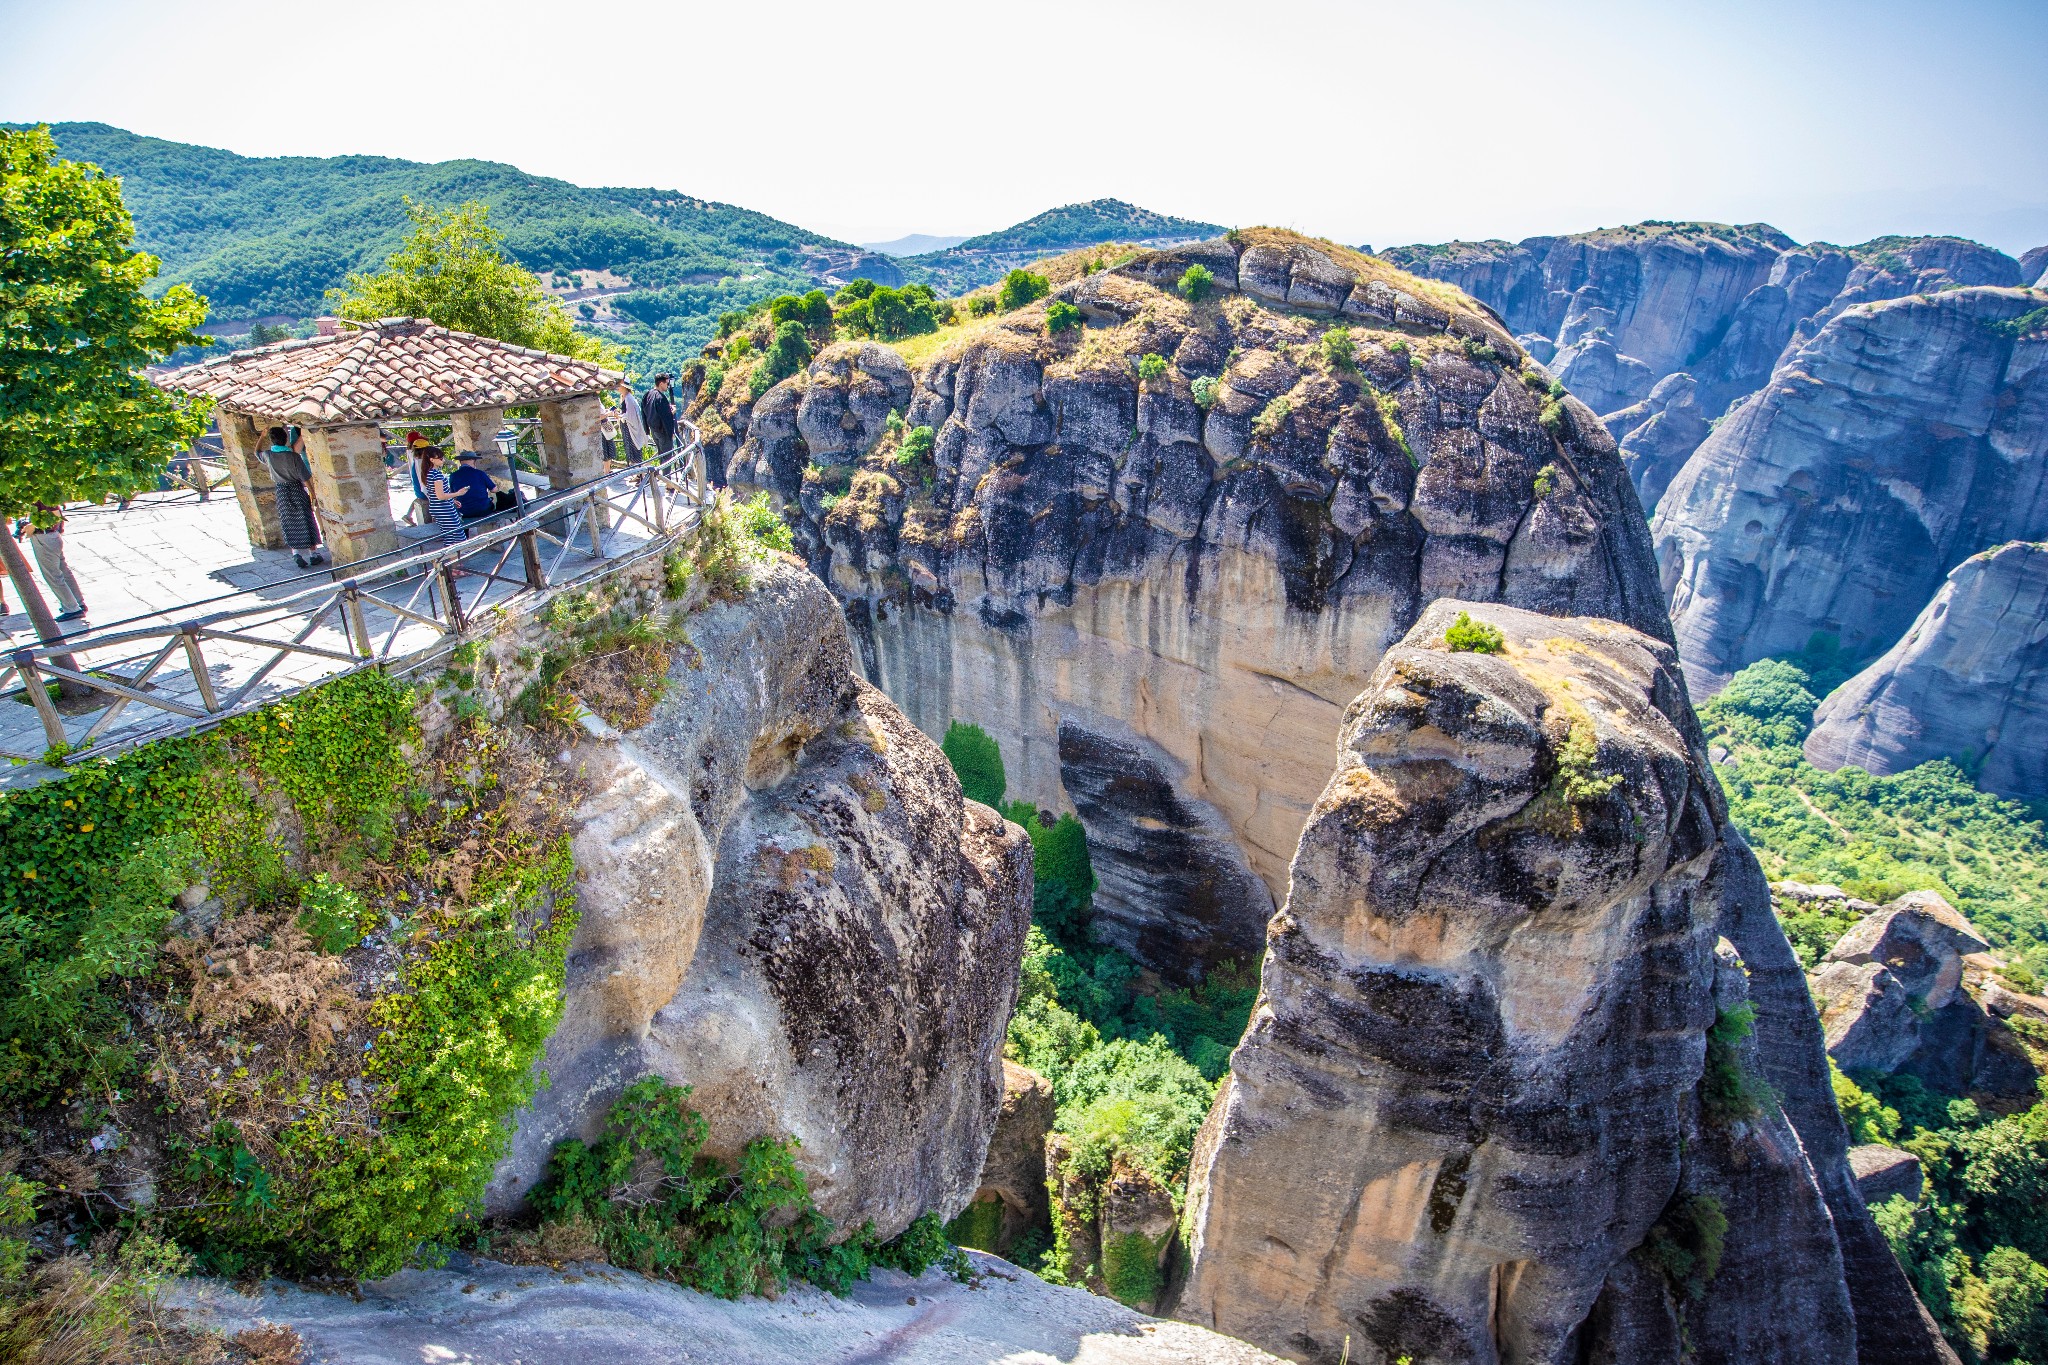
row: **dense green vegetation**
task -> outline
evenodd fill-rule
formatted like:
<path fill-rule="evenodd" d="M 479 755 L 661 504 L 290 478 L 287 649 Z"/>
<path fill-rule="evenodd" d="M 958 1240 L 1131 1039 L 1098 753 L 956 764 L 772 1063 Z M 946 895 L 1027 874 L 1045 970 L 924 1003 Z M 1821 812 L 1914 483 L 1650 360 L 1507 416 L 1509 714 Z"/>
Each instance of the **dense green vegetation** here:
<path fill-rule="evenodd" d="M 631 1084 L 611 1107 L 603 1134 L 593 1146 L 572 1138 L 556 1146 L 546 1175 L 530 1198 L 543 1223 L 537 1235 L 511 1239 L 511 1248 L 553 1261 L 598 1258 L 728 1299 L 748 1294 L 779 1294 L 794 1276 L 841 1295 L 876 1266 L 891 1266 L 915 1276 L 942 1260 L 962 1279 L 970 1272 L 965 1256 L 947 1242 L 934 1215 L 926 1213 L 898 1238 L 884 1244 L 867 1227 L 832 1246 L 833 1227 L 812 1202 L 806 1178 L 794 1161 L 794 1139 L 756 1138 L 731 1166 L 700 1154 L 709 1126 L 687 1103 L 689 1090 L 650 1076 Z"/>
<path fill-rule="evenodd" d="M 165 283 L 187 283 L 210 300 L 216 319 L 306 318 L 325 311 L 325 293 L 351 273 L 371 270 L 398 248 L 407 229 L 404 200 L 440 204 L 487 203 L 513 260 L 529 269 L 613 290 L 605 299 L 630 324 L 622 336 L 638 369 L 675 368 L 712 335 L 718 314 L 791 289 L 800 294 L 818 282 L 820 251 L 846 261 L 852 248 L 761 214 L 660 189 L 585 188 L 495 163 L 469 160 L 424 164 L 374 156 L 249 158 L 220 150 L 144 137 L 102 124 L 69 123 L 52 126 L 63 156 L 95 163 L 118 176 L 137 225 L 137 245 L 163 259 Z"/>
<path fill-rule="evenodd" d="M 2039 969 L 2048 953 L 2048 846 L 2041 823 L 2024 807 L 1979 791 L 1959 767 L 1936 761 L 1888 778 L 1852 768 L 1823 774 L 1800 755 L 1821 687 L 1838 682 L 1848 668 L 1823 641 L 1798 660 L 1767 660 L 1748 666 L 1700 710 L 1703 725 L 1732 758 L 1718 768 L 1734 818 L 1773 878 L 1837 883 L 1854 895 L 1880 903 L 1914 888 L 1934 888 L 1965 912 L 1996 945 Z M 1874 1212 L 1924 1300 L 1964 1359 L 2005 1365 L 2048 1358 L 2048 1227 L 2038 1215 L 2048 1188 L 2048 1105 L 2000 1118 L 1968 1100 L 1933 1095 L 1912 1077 L 1845 1076 L 1836 1072 L 1835 1095 L 1855 1142 L 1892 1142 L 1921 1157 L 1928 1185 L 1917 1208 L 1897 1196 Z M 1856 920 L 1853 912 L 1819 906 L 1784 914 L 1781 921 L 1801 961 L 1810 968 Z"/>
<path fill-rule="evenodd" d="M 1889 777 L 1877 777 L 1850 766 L 1830 775 L 1805 762 L 1800 749 L 1817 702 L 1809 670 L 1786 660 L 1766 660 L 1746 667 L 1700 711 L 1709 735 L 1730 750 L 1733 760 L 1718 767 L 1736 821 L 1773 878 L 1836 883 L 1854 895 L 1879 903 L 1918 888 L 1936 889 L 1966 914 L 1995 945 L 2018 958 L 2038 976 L 2048 969 L 2048 838 L 2038 817 L 2024 806 L 1978 790 L 1962 769 L 1947 761 L 1931 762 Z M 1816 943 L 1827 926 L 1815 924 L 1808 935 Z"/>
<path fill-rule="evenodd" d="M 1000 806 L 1033 840 L 1034 910 L 1016 1012 L 1010 1026 L 1007 1054 L 1052 1082 L 1057 1109 L 1055 1129 L 1069 1141 L 1073 1169 L 1085 1187 L 1101 1181 L 1117 1165 L 1143 1172 L 1179 1197 L 1194 1139 L 1257 997 L 1256 969 L 1225 964 L 1191 988 L 1164 989 L 1123 952 L 1093 939 L 1093 875 L 1084 828 L 1071 814 L 1050 819 L 1029 801 L 1000 802 L 1008 786 L 998 745 L 978 726 L 954 722 L 942 745 L 970 795 Z M 1157 1258 L 1133 1253 L 1121 1259 L 1130 1272 L 1109 1287 L 1130 1303 L 1151 1297 L 1138 1268 Z M 1055 1244 L 1039 1273 L 1061 1275 L 1065 1253 Z"/>
<path fill-rule="evenodd" d="M 1217 225 L 1160 214 L 1118 200 L 1102 199 L 1056 208 L 999 231 L 967 239 L 954 246 L 908 258 L 903 263 L 906 273 L 951 293 L 961 293 L 999 280 L 1010 267 L 1095 243 L 1206 239 L 1221 235 L 1223 229 Z"/>

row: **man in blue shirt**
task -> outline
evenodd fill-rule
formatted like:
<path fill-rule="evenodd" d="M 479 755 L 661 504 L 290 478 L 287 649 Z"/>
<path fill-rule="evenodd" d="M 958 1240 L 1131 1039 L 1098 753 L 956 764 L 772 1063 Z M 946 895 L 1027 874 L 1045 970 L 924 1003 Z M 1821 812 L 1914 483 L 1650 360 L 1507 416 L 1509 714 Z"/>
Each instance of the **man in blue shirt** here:
<path fill-rule="evenodd" d="M 480 457 L 477 452 L 465 451 L 457 454 L 458 467 L 449 480 L 451 491 L 464 520 L 472 520 L 488 516 L 497 510 L 499 501 L 494 480 L 478 464 Z"/>

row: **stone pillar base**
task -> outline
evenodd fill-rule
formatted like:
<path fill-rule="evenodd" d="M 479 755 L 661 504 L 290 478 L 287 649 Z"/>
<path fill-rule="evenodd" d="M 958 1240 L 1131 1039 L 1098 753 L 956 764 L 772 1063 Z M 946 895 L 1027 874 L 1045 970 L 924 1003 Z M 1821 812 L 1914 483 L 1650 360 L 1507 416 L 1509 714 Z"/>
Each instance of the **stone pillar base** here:
<path fill-rule="evenodd" d="M 307 456 L 313 472 L 313 495 L 325 542 L 336 565 L 352 563 L 399 548 L 399 539 L 391 511 L 381 435 L 375 424 L 306 429 Z"/>
<path fill-rule="evenodd" d="M 267 428 L 260 428 L 248 414 L 222 409 L 217 411 L 217 421 L 236 499 L 244 517 L 251 546 L 258 549 L 279 550 L 286 548 L 276 504 L 276 480 L 261 452 L 268 447 Z"/>

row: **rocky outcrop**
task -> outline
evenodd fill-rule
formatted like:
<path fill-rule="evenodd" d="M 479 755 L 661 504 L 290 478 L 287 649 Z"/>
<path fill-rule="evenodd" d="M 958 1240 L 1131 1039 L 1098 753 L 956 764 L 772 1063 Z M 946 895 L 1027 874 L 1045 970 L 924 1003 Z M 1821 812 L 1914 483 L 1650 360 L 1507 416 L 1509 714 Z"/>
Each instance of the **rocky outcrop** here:
<path fill-rule="evenodd" d="M 2003 1101 L 2024 1101 L 2035 1095 L 2039 1072 L 2018 1036 L 1978 998 L 1987 989 L 1985 960 L 1971 961 L 1990 947 L 1970 922 L 1935 892 L 1916 890 L 1868 914 L 1845 933 L 1808 978 L 1832 1058 L 1844 1071 L 1862 1075 L 1912 1075 L 1939 1095 L 1977 1094 Z"/>
<path fill-rule="evenodd" d="M 1973 556 L 1959 564 L 1902 638 L 1871 666 L 1823 699 L 1804 747 L 1808 760 L 1828 771 L 1850 764 L 1878 774 L 1891 774 L 1934 759 L 1950 758 L 1974 775 L 1982 788 L 2022 799 L 2048 798 L 2048 543 L 2015 542 Z"/>
<path fill-rule="evenodd" d="M 1766 384 L 1776 367 L 1839 313 L 1858 304 L 1968 286 L 2012 286 L 2033 281 L 2021 264 L 1990 248 L 1958 238 L 1883 238 L 1845 249 L 1822 243 L 1799 247 L 1769 226 L 1654 222 L 1567 236 L 1394 249 L 1387 257 L 1416 273 L 1454 282 L 1499 312 L 1516 333 L 1546 340 L 1541 357 L 1571 390 L 1600 412 L 1623 445 L 1645 506 L 1654 507 L 1685 458 L 1706 436 L 1705 424 Z M 1669 403 L 1657 401 L 1651 387 L 1682 375 L 1691 384 L 1687 399 L 1698 420 L 1657 421 Z"/>
<path fill-rule="evenodd" d="M 1924 1183 L 1924 1177 L 1920 1159 L 1912 1153 L 1882 1144 L 1866 1144 L 1853 1147 L 1849 1153 L 1850 1166 L 1866 1204 L 1874 1206 L 1894 1196 L 1905 1198 L 1910 1205 L 1918 1202 Z"/>
<path fill-rule="evenodd" d="M 346 1295 L 272 1283 L 258 1296 L 215 1283 L 180 1282 L 167 1297 L 198 1325 L 231 1334 L 271 1324 L 297 1330 L 309 1361 L 345 1361 L 352 1365 L 418 1365 L 424 1361 L 516 1361 L 528 1365 L 585 1365 L 629 1361 L 637 1365 L 788 1365 L 802 1361 L 909 1365 L 1058 1361 L 1071 1365 L 1282 1365 L 1275 1356 L 1185 1323 L 1155 1321 L 1105 1298 L 1050 1284 L 996 1257 L 969 1252 L 977 1278 L 963 1285 L 937 1267 L 916 1278 L 882 1269 L 841 1298 L 801 1284 L 777 1299 L 722 1300 L 655 1279 L 576 1264 L 556 1270 L 499 1264 L 456 1254 L 446 1269 L 409 1270 Z"/>
<path fill-rule="evenodd" d="M 819 1208 L 843 1230 L 870 1223 L 886 1238 L 929 1209 L 950 1218 L 974 1195 L 1003 1094 L 1000 1047 L 1014 997 L 1031 897 L 1028 841 L 989 809 L 964 800 L 945 757 L 878 692 L 858 679 L 839 607 L 810 574 L 789 564 L 759 572 L 746 600 L 691 616 L 689 639 L 646 726 L 575 747 L 566 760 L 584 766 L 592 790 L 573 843 L 582 916 L 569 959 L 564 1015 L 542 1063 L 552 1082 L 519 1117 L 516 1136 L 490 1187 L 493 1209 L 513 1207 L 538 1177 L 555 1141 L 593 1137 L 611 1095 L 642 1073 L 686 1085 L 710 1126 L 706 1152 L 731 1159 L 754 1137 L 793 1135 Z"/>
<path fill-rule="evenodd" d="M 968 327 L 905 381 L 888 356 L 835 348 L 752 406 L 722 396 L 704 419 L 730 447 L 735 485 L 768 488 L 800 510 L 799 546 L 846 604 L 869 676 L 934 735 L 956 719 L 979 723 L 1001 742 L 1013 793 L 1084 819 L 1102 884 L 1095 904 L 1109 935 L 1168 976 L 1255 950 L 1270 898 L 1279 894 L 1344 705 L 1430 599 L 1446 595 L 1622 620 L 1657 635 L 1665 629 L 1640 508 L 1607 431 L 1576 400 L 1551 401 L 1497 322 L 1454 291 L 1331 244 L 1259 229 L 1227 240 L 1147 254 L 1106 273 L 1057 275 L 1049 301 Z M 905 422 L 933 429 L 933 452 L 904 464 L 885 407 L 900 401 Z M 1192 304 L 1173 285 L 1197 263 L 1212 273 L 1216 292 Z M 1055 302 L 1079 309 L 1087 325 L 1051 334 L 1046 309 Z M 1355 360 L 1333 359 L 1322 338 L 1347 326 Z M 1141 375 L 1147 354 L 1165 369 Z"/>
<path fill-rule="evenodd" d="M 1730 1361 L 1938 1360 L 1933 1337 L 1912 1331 L 1914 1300 L 1857 1197 L 1812 1018 L 1798 975 L 1753 859 L 1732 834 L 1669 647 L 1610 621 L 1555 619 L 1496 606 L 1439 602 L 1427 610 L 1346 713 L 1337 768 L 1304 830 L 1287 901 L 1272 925 L 1259 1005 L 1199 1147 L 1189 1196 L 1192 1264 L 1178 1314 L 1306 1360 L 1392 1361 Z M 1724 1217 L 1722 1269 L 1706 1283 L 1686 1282 L 1662 1247 L 1698 1247 Z M 1501 654 L 1451 652 L 1444 632 L 1461 609 L 1503 631 Z M 1709 1046 L 1707 1030 L 1749 1000 L 1757 1012 L 1754 1041 Z M 1864 1317 L 1895 1339 L 1856 1352 Z M 1871 1271 L 1851 1308 L 1850 1251 Z"/>
<path fill-rule="evenodd" d="M 1050 1083 L 1043 1077 L 1006 1059 L 1002 1062 L 1003 1096 L 974 1199 L 974 1209 L 982 1215 L 972 1232 L 984 1234 L 992 1244 L 987 1249 L 1003 1253 L 1029 1228 L 1045 1225 L 1049 1215 L 1045 1143 L 1055 1116 L 1055 1101 Z"/>
<path fill-rule="evenodd" d="M 1645 506 L 1654 507 L 1687 459 L 1708 434 L 1713 414 L 1701 407 L 1698 383 L 1689 375 L 1681 373 L 1660 379 L 1644 401 L 1610 414 L 1602 420 L 1619 443 L 1624 462 Z"/>
<path fill-rule="evenodd" d="M 1725 419 L 1681 471 L 1659 504 L 1652 527 L 1681 655 L 1695 693 L 1710 691 L 1749 661 L 1805 649 L 1816 635 L 1834 638 L 1851 657 L 1868 657 L 1898 640 L 1953 566 L 1983 545 L 2048 535 L 2048 340 L 2037 328 L 2016 336 L 2017 319 L 2048 302 L 2048 296 L 2019 289 L 1966 288 L 1850 308 L 1780 364 L 1768 387 Z"/>

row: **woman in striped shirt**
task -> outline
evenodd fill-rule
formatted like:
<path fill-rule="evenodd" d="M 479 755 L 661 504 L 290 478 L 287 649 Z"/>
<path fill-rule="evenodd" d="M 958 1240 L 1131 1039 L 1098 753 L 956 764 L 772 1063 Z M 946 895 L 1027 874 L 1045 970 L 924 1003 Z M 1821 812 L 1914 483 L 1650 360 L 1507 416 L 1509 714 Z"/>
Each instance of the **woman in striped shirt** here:
<path fill-rule="evenodd" d="M 453 545 L 468 537 L 463 526 L 459 506 L 454 498 L 448 474 L 444 470 L 444 453 L 438 446 L 427 445 L 414 448 L 419 487 L 424 491 L 429 513 L 445 545 Z"/>

